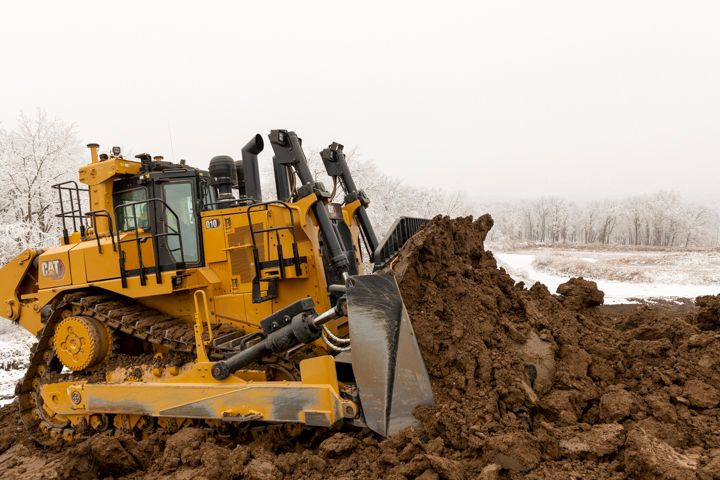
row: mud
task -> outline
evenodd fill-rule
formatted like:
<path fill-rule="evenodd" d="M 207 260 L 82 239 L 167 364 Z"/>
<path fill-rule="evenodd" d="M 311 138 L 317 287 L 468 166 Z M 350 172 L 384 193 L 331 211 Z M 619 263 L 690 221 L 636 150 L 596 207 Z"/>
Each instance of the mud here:
<path fill-rule="evenodd" d="M 564 306 L 573 309 L 589 308 L 598 306 L 603 304 L 604 300 L 604 292 L 598 289 L 597 283 L 593 281 L 589 281 L 581 277 L 577 278 L 571 278 L 569 281 L 559 285 L 556 292 L 560 295 L 559 299 Z"/>
<path fill-rule="evenodd" d="M 365 430 L 333 431 L 309 428 L 293 439 L 267 435 L 242 443 L 214 432 L 193 428 L 170 435 L 157 433 L 141 441 L 124 435 L 100 435 L 63 450 L 42 451 L 25 438 L 12 405 L 0 410 L 0 475 L 4 478 L 84 478 L 273 479 L 278 478 L 499 479 L 720 479 L 720 337 L 718 317 L 720 297 L 699 297 L 696 304 L 598 306 L 600 296 L 586 280 L 572 280 L 565 291 L 553 296 L 541 283 L 529 287 L 515 282 L 498 267 L 491 252 L 484 250 L 483 241 L 493 222 L 488 215 L 476 220 L 437 218 L 410 241 L 393 265 L 431 377 L 436 406 L 415 411 L 423 427 L 383 439 Z"/>
<path fill-rule="evenodd" d="M 695 320 L 696 324 L 703 330 L 720 330 L 720 295 L 714 296 L 704 296 L 696 298 L 696 303 L 699 308 Z"/>

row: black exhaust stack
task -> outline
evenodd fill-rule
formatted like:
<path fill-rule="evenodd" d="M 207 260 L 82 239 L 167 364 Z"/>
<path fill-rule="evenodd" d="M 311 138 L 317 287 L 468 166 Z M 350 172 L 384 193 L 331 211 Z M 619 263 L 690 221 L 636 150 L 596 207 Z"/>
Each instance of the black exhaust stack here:
<path fill-rule="evenodd" d="M 234 163 L 237 171 L 238 185 L 241 199 L 243 197 L 251 199 L 256 203 L 262 203 L 262 193 L 257 155 L 263 150 L 264 144 L 262 136 L 257 134 L 241 149 L 242 159 Z"/>
<path fill-rule="evenodd" d="M 235 186 L 238 190 L 239 198 L 243 199 L 247 198 L 245 184 L 245 174 L 243 166 L 243 161 L 238 159 L 235 163 L 236 174 L 237 182 Z"/>

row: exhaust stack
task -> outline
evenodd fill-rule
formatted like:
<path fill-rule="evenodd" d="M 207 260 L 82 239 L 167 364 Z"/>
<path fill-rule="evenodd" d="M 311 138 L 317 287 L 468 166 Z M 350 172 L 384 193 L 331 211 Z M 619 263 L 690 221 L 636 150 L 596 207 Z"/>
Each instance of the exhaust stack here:
<path fill-rule="evenodd" d="M 98 154 L 99 144 L 93 143 L 89 143 L 91 144 L 87 144 L 87 148 L 91 149 L 90 150 L 91 156 L 91 163 L 97 163 L 99 162 L 99 158 Z"/>
<path fill-rule="evenodd" d="M 256 203 L 262 203 L 262 194 L 257 155 L 264 149 L 264 143 L 261 135 L 257 133 L 241 150 L 242 157 L 241 161 L 236 162 L 238 185 L 240 192 L 240 197 L 244 196 L 252 200 Z"/>

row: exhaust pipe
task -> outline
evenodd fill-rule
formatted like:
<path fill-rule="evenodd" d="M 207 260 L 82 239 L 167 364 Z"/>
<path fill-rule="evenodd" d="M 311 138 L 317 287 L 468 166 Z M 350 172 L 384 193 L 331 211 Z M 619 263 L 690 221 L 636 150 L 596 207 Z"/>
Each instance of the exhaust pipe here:
<path fill-rule="evenodd" d="M 241 152 L 242 158 L 242 162 L 236 162 L 236 167 L 238 171 L 238 180 L 243 179 L 244 186 L 238 182 L 240 193 L 253 200 L 257 203 L 262 202 L 262 194 L 257 155 L 264 149 L 264 143 L 261 135 L 257 134 L 242 148 Z M 242 169 L 242 174 L 239 173 Z"/>
<path fill-rule="evenodd" d="M 241 159 L 235 161 L 236 177 L 237 181 L 235 187 L 238 188 L 239 199 L 243 199 L 247 198 L 246 190 L 245 185 L 245 174 L 243 164 L 243 160 Z"/>

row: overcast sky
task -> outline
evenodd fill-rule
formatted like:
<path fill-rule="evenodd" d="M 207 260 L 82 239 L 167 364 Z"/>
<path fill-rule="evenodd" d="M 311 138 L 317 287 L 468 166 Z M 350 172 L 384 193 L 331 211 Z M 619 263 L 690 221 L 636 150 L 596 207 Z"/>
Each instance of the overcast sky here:
<path fill-rule="evenodd" d="M 686 196 L 717 196 L 720 171 L 720 1 L 618 1 L 370 2 L 211 2 L 191 2 L 1 2 L 0 11 L 0 123 L 11 128 L 19 110 L 45 109 L 48 113 L 76 123 L 81 141 L 174 157 L 204 167 L 214 154 L 239 155 L 240 148 L 256 131 L 266 135 L 272 127 L 296 130 L 307 147 L 322 147 L 334 140 L 358 148 L 362 155 L 409 184 L 457 188 L 486 199 L 556 194 L 582 199 L 674 189 Z M 260 160 L 270 162 L 269 147 Z"/>

